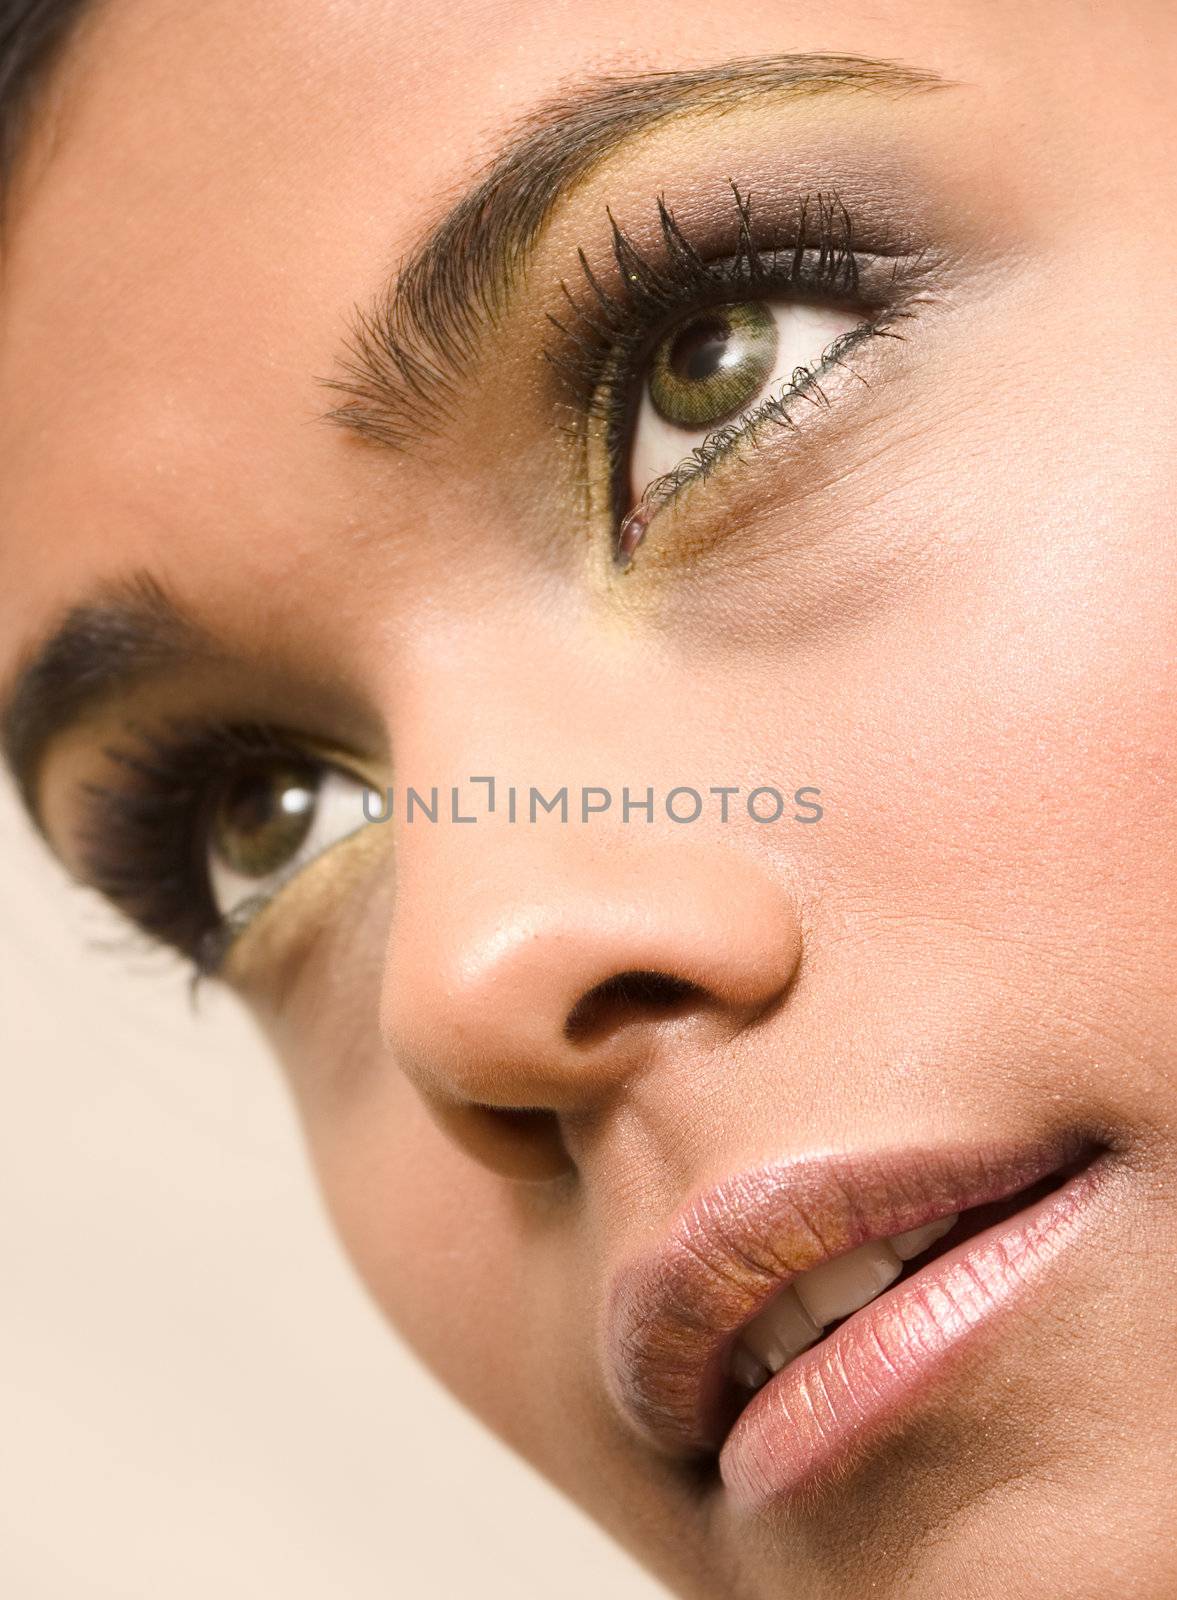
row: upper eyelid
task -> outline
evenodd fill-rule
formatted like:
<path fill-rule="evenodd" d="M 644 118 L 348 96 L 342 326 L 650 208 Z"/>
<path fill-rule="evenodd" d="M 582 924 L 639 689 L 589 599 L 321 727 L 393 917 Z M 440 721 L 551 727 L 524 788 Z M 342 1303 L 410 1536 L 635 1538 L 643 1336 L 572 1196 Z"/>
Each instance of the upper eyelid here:
<path fill-rule="evenodd" d="M 829 277 L 843 280 L 838 286 L 849 300 L 858 292 L 858 256 L 849 215 L 836 194 L 795 197 L 796 216 L 777 226 L 774 243 L 757 244 L 753 236 L 758 225 L 751 200 L 732 182 L 733 220 L 723 247 L 713 254 L 706 245 L 696 245 L 661 195 L 656 202 L 661 246 L 640 245 L 610 217 L 614 272 L 607 278 L 591 265 L 583 249 L 579 254 L 580 281 L 577 295 L 561 282 L 566 309 L 561 316 L 548 312 L 548 321 L 556 330 L 561 343 L 544 347 L 548 363 L 580 386 L 579 404 L 587 403 L 590 389 L 603 379 L 610 342 L 626 339 L 639 316 L 649 316 L 650 303 L 663 301 L 668 326 L 678 313 L 702 303 L 704 295 L 713 300 L 750 298 L 758 283 L 784 294 L 786 269 L 799 286 L 815 250 L 838 251 L 838 260 L 829 267 Z M 819 240 L 807 242 L 802 234 L 818 216 Z M 654 344 L 661 329 L 642 323 L 641 336 Z M 585 358 L 591 349 L 597 361 Z"/>

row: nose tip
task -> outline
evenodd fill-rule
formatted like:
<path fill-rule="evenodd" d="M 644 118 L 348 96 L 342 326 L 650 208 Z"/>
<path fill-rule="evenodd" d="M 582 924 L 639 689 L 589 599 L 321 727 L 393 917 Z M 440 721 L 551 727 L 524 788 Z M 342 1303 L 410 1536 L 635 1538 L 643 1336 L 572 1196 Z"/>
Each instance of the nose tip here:
<path fill-rule="evenodd" d="M 789 986 L 800 956 L 800 932 L 792 895 L 760 860 L 713 848 L 694 857 L 680 844 L 672 859 L 598 858 L 592 879 L 529 898 L 509 884 L 477 881 L 464 896 L 447 900 L 444 914 L 427 918 L 400 904 L 389 949 L 381 1019 L 384 1042 L 424 1094 L 438 1103 L 570 1113 L 583 1110 L 650 1063 L 670 1023 L 733 1035 L 773 1007 Z"/>

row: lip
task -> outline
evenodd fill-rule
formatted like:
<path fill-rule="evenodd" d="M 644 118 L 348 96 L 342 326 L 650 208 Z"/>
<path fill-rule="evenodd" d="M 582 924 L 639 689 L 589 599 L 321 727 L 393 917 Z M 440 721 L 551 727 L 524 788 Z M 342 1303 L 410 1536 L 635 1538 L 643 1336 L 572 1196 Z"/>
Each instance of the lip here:
<path fill-rule="evenodd" d="M 692 1199 L 673 1221 L 664 1244 L 626 1264 L 614 1279 L 606 1308 L 606 1366 L 611 1393 L 630 1428 L 661 1452 L 685 1460 L 719 1453 L 720 1478 L 739 1506 L 754 1509 L 837 1467 L 868 1437 L 900 1416 L 950 1362 L 957 1349 L 1003 1310 L 1069 1242 L 1100 1179 L 1099 1147 L 1071 1131 L 1031 1144 L 808 1155 L 771 1163 L 723 1181 Z M 726 1372 L 727 1355 L 740 1331 L 784 1286 L 812 1267 L 864 1244 L 922 1226 L 949 1214 L 1005 1201 L 1058 1174 L 1061 1187 L 935 1258 L 848 1318 L 767 1382 L 734 1417 Z"/>

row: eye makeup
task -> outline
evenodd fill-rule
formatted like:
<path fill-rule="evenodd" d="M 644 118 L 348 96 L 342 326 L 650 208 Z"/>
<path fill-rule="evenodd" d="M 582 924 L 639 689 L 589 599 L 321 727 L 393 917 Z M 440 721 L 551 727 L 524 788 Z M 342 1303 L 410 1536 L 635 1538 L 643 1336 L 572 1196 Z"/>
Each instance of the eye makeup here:
<path fill-rule="evenodd" d="M 609 213 L 612 270 L 607 285 L 582 248 L 578 257 L 580 282 L 562 285 L 565 309 L 548 317 L 558 339 L 543 352 L 561 380 L 591 502 L 607 506 L 615 564 L 627 565 L 655 514 L 688 485 L 707 479 L 739 446 L 767 426 L 790 427 L 798 400 L 827 401 L 820 380 L 835 368 L 849 366 L 857 349 L 867 341 L 893 335 L 897 323 L 913 314 L 914 288 L 926 263 L 923 253 L 895 254 L 858 242 L 850 213 L 837 194 L 799 195 L 787 209 L 759 207 L 733 183 L 726 241 L 711 219 L 711 244 L 697 244 L 662 196 L 656 201 L 656 242 L 639 246 Z M 635 418 L 669 336 L 710 309 L 725 312 L 732 323 L 773 302 L 853 310 L 854 323 L 790 375 L 790 380 L 732 419 L 724 418 L 669 471 L 638 487 L 632 483 L 630 470 Z"/>
<path fill-rule="evenodd" d="M 234 942 L 309 860 L 298 861 L 310 838 L 319 854 L 336 842 L 323 827 L 323 816 L 334 817 L 339 838 L 354 830 L 340 823 L 339 780 L 354 786 L 358 820 L 362 779 L 312 753 L 293 733 L 266 724 L 173 718 L 157 730 L 134 729 L 132 742 L 104 750 L 112 776 L 108 782 L 84 784 L 77 844 L 83 879 L 152 939 L 180 952 L 200 977 L 216 975 Z"/>

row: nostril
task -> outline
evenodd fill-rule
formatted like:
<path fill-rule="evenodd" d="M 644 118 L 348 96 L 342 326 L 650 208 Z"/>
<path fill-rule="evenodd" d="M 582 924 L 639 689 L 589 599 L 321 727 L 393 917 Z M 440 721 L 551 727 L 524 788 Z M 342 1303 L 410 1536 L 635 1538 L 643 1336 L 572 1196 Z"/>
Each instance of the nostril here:
<path fill-rule="evenodd" d="M 658 971 L 632 970 L 615 974 L 587 991 L 570 1011 L 564 1025 L 564 1036 L 570 1043 L 585 1044 L 623 1022 L 641 1017 L 672 1017 L 683 1013 L 698 1002 L 704 991 L 692 983 Z"/>

